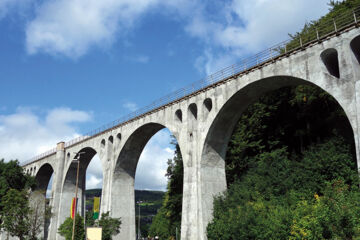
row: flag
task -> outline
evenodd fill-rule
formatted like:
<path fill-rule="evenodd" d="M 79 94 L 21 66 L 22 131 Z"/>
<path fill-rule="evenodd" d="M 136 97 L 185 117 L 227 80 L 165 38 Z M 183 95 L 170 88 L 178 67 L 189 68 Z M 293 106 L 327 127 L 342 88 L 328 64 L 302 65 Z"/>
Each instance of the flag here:
<path fill-rule="evenodd" d="M 99 215 L 100 203 L 100 197 L 94 197 L 93 212 L 94 212 L 93 217 L 93 219 L 98 219 Z"/>
<path fill-rule="evenodd" d="M 77 202 L 74 197 L 72 200 L 70 212 L 71 219 L 72 218 L 73 220 L 76 212 L 77 204 Z"/>

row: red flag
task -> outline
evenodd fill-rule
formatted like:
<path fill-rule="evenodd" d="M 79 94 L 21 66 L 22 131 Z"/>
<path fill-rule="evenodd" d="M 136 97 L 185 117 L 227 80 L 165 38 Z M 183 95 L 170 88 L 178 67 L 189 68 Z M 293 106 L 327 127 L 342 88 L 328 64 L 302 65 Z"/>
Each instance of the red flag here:
<path fill-rule="evenodd" d="M 72 199 L 71 207 L 70 212 L 71 210 L 70 215 L 71 213 L 71 217 L 73 220 L 76 212 L 77 205 L 77 202 L 75 198 Z"/>

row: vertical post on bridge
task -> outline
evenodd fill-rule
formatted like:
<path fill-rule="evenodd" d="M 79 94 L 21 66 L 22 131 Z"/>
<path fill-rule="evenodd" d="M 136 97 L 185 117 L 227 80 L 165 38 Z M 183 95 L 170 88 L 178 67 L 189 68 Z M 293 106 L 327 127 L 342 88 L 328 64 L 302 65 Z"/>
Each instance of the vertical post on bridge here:
<path fill-rule="evenodd" d="M 353 11 L 354 21 L 356 25 L 357 23 L 357 19 L 355 11 Z"/>
<path fill-rule="evenodd" d="M 319 35 L 318 28 L 316 28 L 316 33 L 317 39 L 319 42 L 320 38 Z"/>

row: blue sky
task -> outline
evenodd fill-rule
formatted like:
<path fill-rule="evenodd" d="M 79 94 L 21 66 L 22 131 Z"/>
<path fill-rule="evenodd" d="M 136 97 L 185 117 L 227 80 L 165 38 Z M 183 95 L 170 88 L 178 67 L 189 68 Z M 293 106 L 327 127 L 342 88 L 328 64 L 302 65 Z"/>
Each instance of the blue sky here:
<path fill-rule="evenodd" d="M 39 153 L 55 146 L 58 141 L 70 139 L 118 118 L 167 94 L 237 61 L 239 59 L 253 54 L 288 38 L 288 33 L 293 33 L 300 30 L 304 23 L 325 14 L 328 9 L 327 0 L 236 0 L 214 1 L 192 0 L 101 0 L 0 0 L 0 156 L 7 160 L 17 158 L 22 162 Z M 144 151 L 137 173 L 137 188 L 154 189 L 164 189 L 167 181 L 163 176 L 166 168 L 166 161 L 172 154 L 169 144 L 169 132 L 163 130 L 153 138 Z M 101 172 L 95 171 L 96 167 L 89 166 L 89 178 L 96 179 L 88 185 L 101 186 Z M 148 178 L 142 174 L 152 160 L 159 164 L 158 169 Z M 100 163 L 93 161 L 94 166 Z"/>

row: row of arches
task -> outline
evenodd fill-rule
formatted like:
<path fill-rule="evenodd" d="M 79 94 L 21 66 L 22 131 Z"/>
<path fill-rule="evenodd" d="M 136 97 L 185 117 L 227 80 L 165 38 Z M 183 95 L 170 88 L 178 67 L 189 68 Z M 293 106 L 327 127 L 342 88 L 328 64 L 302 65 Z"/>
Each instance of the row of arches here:
<path fill-rule="evenodd" d="M 191 103 L 188 107 L 188 114 L 189 120 L 191 120 L 193 121 L 198 119 L 198 108 L 196 103 Z M 206 98 L 203 102 L 203 111 L 204 121 L 208 116 L 208 115 L 211 111 L 213 106 L 212 103 L 212 99 L 210 98 Z M 182 111 L 183 110 L 179 109 L 175 111 L 175 120 L 179 122 L 182 122 L 183 120 L 183 116 Z"/>
<path fill-rule="evenodd" d="M 306 85 L 311 85 L 320 87 L 314 82 L 290 76 L 273 76 L 254 81 L 239 90 L 224 103 L 220 110 L 210 119 L 211 123 L 203 143 L 203 149 L 201 149 L 200 174 L 207 181 L 202 183 L 200 190 L 204 200 L 201 204 L 203 217 L 207 221 L 212 218 L 209 209 L 212 200 L 212 196 L 221 191 L 226 189 L 225 168 L 224 168 L 227 146 L 231 135 L 235 125 L 244 111 L 261 96 L 271 91 L 289 86 Z M 112 177 L 111 208 L 114 217 L 122 217 L 124 225 L 122 226 L 123 234 L 131 235 L 128 231 L 135 231 L 129 225 L 134 222 L 135 218 L 134 209 L 134 200 L 130 201 L 128 196 L 134 197 L 133 189 L 128 186 L 134 186 L 136 170 L 139 162 L 140 156 L 149 140 L 158 132 L 167 127 L 159 123 L 147 123 L 134 131 L 125 141 L 118 156 L 114 159 L 115 166 Z M 339 63 L 336 49 L 332 48 L 324 50 L 321 54 L 320 57 L 331 75 L 340 78 Z M 85 189 L 85 184 L 86 170 L 90 162 L 97 153 L 95 149 L 89 147 L 85 147 L 78 152 L 85 152 L 80 158 L 81 164 L 80 175 L 81 183 L 79 184 L 80 188 Z M 74 176 L 76 173 L 76 166 L 71 163 L 69 167 L 66 171 L 66 176 L 63 185 L 63 194 L 62 199 L 72 197 L 75 185 Z M 52 174 L 55 170 L 48 168 L 52 166 L 43 165 L 39 170 L 36 175 L 39 182 L 47 182 L 50 178 L 39 175 L 46 172 Z M 352 40 L 350 45 L 357 61 L 359 61 L 360 51 L 360 36 Z M 187 109 L 187 116 L 192 120 L 198 120 L 198 107 L 195 103 L 191 103 Z M 111 135 L 106 140 L 105 138 L 100 141 L 100 149 L 105 148 L 106 143 L 121 142 L 121 133 L 118 133 L 115 137 Z M 213 108 L 213 103 L 211 98 L 206 98 L 203 102 L 203 111 L 210 113 Z M 181 109 L 175 110 L 175 120 L 182 122 L 183 118 Z M 70 200 L 69 204 L 62 206 L 65 210 L 70 208 Z M 339 108 L 343 109 L 341 103 L 338 102 Z M 66 158 L 70 159 L 71 156 L 69 152 Z M 84 199 L 82 199 L 80 205 L 84 204 Z M 206 119 L 209 115 L 203 114 Z M 328 94 L 332 93 L 330 88 Z"/>
<path fill-rule="evenodd" d="M 331 75 L 337 78 L 340 78 L 340 69 L 339 64 L 338 51 L 334 48 L 328 48 L 323 51 L 320 55 L 320 57 L 325 66 L 329 73 Z M 360 36 L 358 36 L 353 39 L 350 43 L 350 48 L 358 62 L 359 64 L 360 62 Z"/>
<path fill-rule="evenodd" d="M 32 175 L 36 173 L 36 167 L 37 166 L 26 169 L 26 174 Z"/>
<path fill-rule="evenodd" d="M 112 209 L 116 210 L 114 217 L 120 217 L 124 220 L 123 232 L 136 230 L 124 224 L 135 222 L 134 201 L 129 202 L 129 198 L 122 196 L 132 196 L 134 199 L 134 193 L 132 189 L 127 186 L 135 185 L 135 176 L 138 163 L 141 154 L 147 143 L 156 133 L 165 128 L 165 126 L 157 123 L 149 123 L 134 131 L 126 141 L 119 155 L 116 160 L 116 165 L 113 178 L 113 188 L 118 190 L 112 193 L 111 199 Z M 248 106 L 241 107 L 240 103 L 245 99 L 241 91 L 230 99 L 218 115 L 213 124 L 209 132 L 203 153 L 202 172 L 203 177 L 207 175 L 206 168 L 217 168 L 223 171 L 223 162 L 225 158 L 227 143 L 233 128 L 242 112 Z M 93 148 L 87 147 L 79 151 L 85 153 L 80 158 L 81 164 L 80 169 L 79 196 L 84 196 L 83 192 L 86 188 L 85 177 L 86 179 L 86 170 L 90 162 L 97 153 Z M 64 211 L 70 208 L 70 201 L 63 201 L 66 198 L 72 198 L 74 193 L 76 168 L 76 164 L 71 164 L 67 171 L 63 187 L 63 192 L 62 201 L 68 203 L 63 206 Z M 47 187 L 45 183 L 49 182 L 49 173 L 53 174 L 53 170 L 49 164 L 45 164 L 39 170 L 37 174 L 37 181 L 42 184 L 38 187 L 43 189 Z M 202 187 L 203 195 L 214 194 L 208 189 L 215 189 L 206 185 L 215 183 L 219 184 L 219 189 L 222 189 L 221 185 L 227 185 L 222 183 L 221 179 L 225 178 L 216 174 L 212 170 L 211 175 L 203 178 L 215 180 L 207 183 Z M 302 80 L 291 78 L 282 77 L 277 80 L 278 85 L 269 88 L 268 90 L 275 89 L 278 87 L 286 86 L 291 82 L 297 81 L 297 85 L 307 83 Z M 80 214 L 85 215 L 85 210 L 84 205 L 86 200 L 82 197 L 79 203 Z M 114 141 L 113 136 L 108 136 L 107 141 L 113 143 Z M 105 147 L 106 139 L 101 139 L 101 146 Z M 262 83 L 266 83 L 275 79 L 261 80 Z M 256 90 L 252 88 L 242 90 L 251 92 Z M 221 156 L 217 159 L 212 156 Z M 70 159 L 70 153 L 66 156 Z M 212 154 L 211 158 L 206 154 Z M 233 109 L 237 109 L 236 113 Z M 211 218 L 211 215 L 206 218 Z M 265 94 L 263 93 L 257 95 Z M 227 122 L 227 124 L 222 123 Z"/>
<path fill-rule="evenodd" d="M 121 141 L 122 136 L 121 133 L 118 133 L 116 136 L 116 140 L 119 144 Z M 114 137 L 111 135 L 110 135 L 107 140 L 109 143 L 113 144 L 114 142 Z M 101 141 L 101 148 L 105 148 L 106 142 L 105 138 L 104 140 L 103 138 Z"/>

